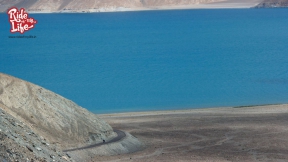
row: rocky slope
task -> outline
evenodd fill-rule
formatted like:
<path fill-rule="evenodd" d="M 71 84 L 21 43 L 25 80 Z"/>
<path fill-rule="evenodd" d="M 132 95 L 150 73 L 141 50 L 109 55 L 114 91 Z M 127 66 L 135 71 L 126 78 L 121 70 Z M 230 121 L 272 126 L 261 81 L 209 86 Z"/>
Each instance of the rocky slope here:
<path fill-rule="evenodd" d="M 77 105 L 71 101 L 64 98 L 52 92 L 34 84 L 0 73 L 0 107 L 5 113 L 9 114 L 19 121 L 16 123 L 23 123 L 36 134 L 43 137 L 45 139 L 51 144 L 57 144 L 62 149 L 84 146 L 93 143 L 101 142 L 103 139 L 107 141 L 115 137 L 116 135 L 111 127 L 105 122 L 97 117 L 96 115 Z"/>
<path fill-rule="evenodd" d="M 24 123 L 18 120 L 12 116 L 4 112 L 0 106 L 0 162 L 11 161 L 60 161 L 58 162 L 67 161 L 72 161 L 69 154 L 64 154 L 61 150 L 56 144 L 52 144 L 48 143 L 46 139 L 40 136 L 35 133 Z"/>
<path fill-rule="evenodd" d="M 267 8 L 282 7 L 288 7 L 288 0 L 264 0 L 264 1 L 256 6 L 256 8 Z"/>
<path fill-rule="evenodd" d="M 197 4 L 217 2 L 224 1 L 222 0 L 87 0 L 83 1 L 77 0 L 52 0 L 54 1 L 46 0 L 0 0 L 0 12 L 4 12 L 12 6 L 21 7 L 25 7 L 28 11 L 45 12 L 90 12 L 114 11 L 128 10 L 143 9 L 153 8 L 161 6 L 181 6 L 186 5 Z"/>

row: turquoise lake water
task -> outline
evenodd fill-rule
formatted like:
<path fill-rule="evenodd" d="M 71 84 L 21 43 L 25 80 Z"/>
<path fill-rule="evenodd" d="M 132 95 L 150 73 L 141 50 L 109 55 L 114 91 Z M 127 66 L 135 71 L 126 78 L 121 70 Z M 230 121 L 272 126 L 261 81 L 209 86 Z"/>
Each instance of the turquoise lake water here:
<path fill-rule="evenodd" d="M 33 39 L 17 38 L 8 38 L 8 36 L 17 35 L 9 32 L 8 14 L 0 14 L 1 23 L 0 28 L 0 72 L 12 75 L 42 86 L 59 94 L 96 113 L 107 113 L 131 111 L 159 110 L 249 105 L 288 103 L 288 9 L 220 9 L 216 10 L 180 10 L 81 14 L 29 14 L 38 21 L 35 28 L 25 33 L 24 36 L 37 36 Z"/>

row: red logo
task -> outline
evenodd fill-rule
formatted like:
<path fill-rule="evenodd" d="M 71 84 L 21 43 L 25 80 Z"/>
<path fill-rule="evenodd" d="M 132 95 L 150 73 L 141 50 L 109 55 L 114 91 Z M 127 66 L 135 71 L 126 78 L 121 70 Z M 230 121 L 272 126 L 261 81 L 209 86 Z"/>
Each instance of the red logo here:
<path fill-rule="evenodd" d="M 9 22 L 11 23 L 11 27 L 10 32 L 13 33 L 20 32 L 22 34 L 27 31 L 33 28 L 37 22 L 36 20 L 32 18 L 28 18 L 28 14 L 23 7 L 22 9 L 21 7 L 20 11 L 15 7 L 11 7 L 7 12 L 7 13 L 9 17 Z"/>

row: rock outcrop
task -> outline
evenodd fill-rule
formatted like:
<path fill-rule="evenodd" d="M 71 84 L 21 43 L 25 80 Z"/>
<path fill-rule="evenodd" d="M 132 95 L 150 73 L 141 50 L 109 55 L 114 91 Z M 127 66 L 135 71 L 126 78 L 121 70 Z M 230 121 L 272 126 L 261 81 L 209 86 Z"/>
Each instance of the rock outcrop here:
<path fill-rule="evenodd" d="M 65 149 L 84 146 L 93 143 L 101 142 L 103 140 L 107 141 L 115 137 L 116 135 L 110 125 L 97 117 L 96 115 L 77 105 L 73 102 L 52 92 L 34 84 L 0 73 L 0 107 L 5 113 L 9 114 L 19 121 L 16 123 L 23 123 L 36 134 L 42 137 L 52 144 L 57 144 L 61 149 Z"/>

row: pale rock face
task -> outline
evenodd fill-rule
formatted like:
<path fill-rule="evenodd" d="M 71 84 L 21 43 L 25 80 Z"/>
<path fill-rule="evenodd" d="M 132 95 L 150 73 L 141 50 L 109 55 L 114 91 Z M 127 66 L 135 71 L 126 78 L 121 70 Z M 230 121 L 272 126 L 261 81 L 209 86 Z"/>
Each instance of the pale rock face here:
<path fill-rule="evenodd" d="M 110 139 L 116 136 L 116 135 L 110 125 L 97 117 L 96 115 L 77 105 L 73 102 L 67 99 L 41 87 L 25 81 L 0 73 L 0 105 L 5 111 L 26 124 L 34 131 L 45 138 L 51 143 L 59 143 L 63 149 L 81 146 L 95 142 L 99 142 L 103 139 Z"/>

